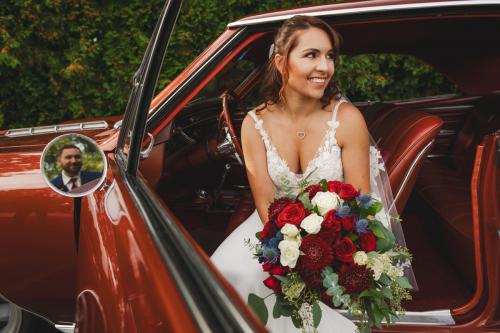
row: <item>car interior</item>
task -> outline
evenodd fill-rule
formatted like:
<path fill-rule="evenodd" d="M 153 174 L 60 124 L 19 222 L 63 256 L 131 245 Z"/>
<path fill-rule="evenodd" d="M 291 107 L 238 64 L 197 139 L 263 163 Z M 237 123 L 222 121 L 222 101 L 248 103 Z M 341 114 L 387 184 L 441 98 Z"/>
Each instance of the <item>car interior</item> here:
<path fill-rule="evenodd" d="M 355 18 L 327 19 L 343 38 L 342 53 L 346 58 L 367 54 L 391 54 L 414 57 L 444 77 L 453 89 L 443 95 L 430 92 L 408 93 L 409 98 L 397 100 L 351 100 L 364 114 L 370 133 L 377 142 L 388 171 L 389 178 L 408 246 L 414 257 L 413 265 L 419 289 L 405 306 L 408 311 L 423 311 L 458 308 L 470 301 L 477 287 L 470 186 L 476 148 L 484 136 L 500 128 L 500 91 L 495 91 L 500 75 L 500 44 L 498 38 L 499 19 L 495 17 L 457 16 L 440 18 L 422 14 L 418 19 L 396 18 L 359 20 Z M 244 168 L 231 153 L 227 154 L 216 149 L 227 135 L 223 118 L 221 95 L 228 89 L 240 98 L 226 98 L 236 136 L 247 111 L 259 105 L 259 86 L 273 36 L 270 27 L 238 53 L 226 55 L 229 60 L 197 94 L 157 133 L 152 154 L 140 163 L 140 172 L 196 244 L 210 256 L 227 235 L 245 220 L 255 210 Z M 347 98 L 355 93 L 347 91 Z"/>

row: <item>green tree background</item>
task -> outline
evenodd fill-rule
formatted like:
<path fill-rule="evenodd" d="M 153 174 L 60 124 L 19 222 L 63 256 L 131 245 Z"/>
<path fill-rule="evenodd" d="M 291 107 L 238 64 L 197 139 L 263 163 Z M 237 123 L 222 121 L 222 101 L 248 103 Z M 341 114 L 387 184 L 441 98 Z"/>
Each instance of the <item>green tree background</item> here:
<path fill-rule="evenodd" d="M 71 119 L 80 119 L 123 114 L 129 93 L 131 77 L 138 66 L 163 4 L 165 0 L 138 1 L 40 0 L 3 0 L 0 9 L 0 128 L 10 128 L 52 124 Z M 444 78 L 429 67 L 408 57 L 395 55 L 369 55 L 357 57 L 342 57 L 338 72 L 338 76 L 344 91 L 353 100 L 382 100 L 415 97 L 420 94 L 431 94 L 454 91 Z M 160 78 L 159 86 L 165 86 L 218 36 L 225 28 L 227 23 L 238 18 L 255 13 L 322 3 L 316 0 L 186 0 L 169 48 L 168 63 Z"/>

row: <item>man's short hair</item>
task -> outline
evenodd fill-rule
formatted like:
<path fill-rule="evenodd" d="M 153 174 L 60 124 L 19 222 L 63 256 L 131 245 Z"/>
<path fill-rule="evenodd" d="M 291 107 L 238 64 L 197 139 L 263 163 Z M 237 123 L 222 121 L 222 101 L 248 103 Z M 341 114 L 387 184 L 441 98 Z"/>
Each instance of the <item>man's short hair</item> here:
<path fill-rule="evenodd" d="M 57 153 L 56 157 L 58 160 L 64 150 L 67 149 L 78 149 L 80 152 L 81 154 L 81 149 L 74 144 L 70 143 L 71 144 L 66 144 L 60 148 L 59 149 Z"/>

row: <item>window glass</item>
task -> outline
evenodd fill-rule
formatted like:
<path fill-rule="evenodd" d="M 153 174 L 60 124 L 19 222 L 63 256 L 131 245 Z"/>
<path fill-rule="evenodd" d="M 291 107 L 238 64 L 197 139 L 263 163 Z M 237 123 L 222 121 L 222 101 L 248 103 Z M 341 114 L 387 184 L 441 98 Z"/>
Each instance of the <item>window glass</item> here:
<path fill-rule="evenodd" d="M 454 93 L 458 92 L 457 88 L 442 74 L 426 63 L 413 56 L 397 54 L 370 54 L 353 56 L 341 55 L 335 71 L 343 93 L 353 102 L 372 101 L 391 101 Z"/>

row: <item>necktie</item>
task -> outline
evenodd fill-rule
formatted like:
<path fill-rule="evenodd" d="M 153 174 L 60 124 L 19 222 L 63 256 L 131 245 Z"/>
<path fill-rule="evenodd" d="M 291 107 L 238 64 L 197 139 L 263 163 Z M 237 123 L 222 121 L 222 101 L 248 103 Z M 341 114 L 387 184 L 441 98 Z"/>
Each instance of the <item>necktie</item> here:
<path fill-rule="evenodd" d="M 78 187 L 77 182 L 77 177 L 72 177 L 74 178 L 71 178 L 70 182 L 72 185 L 71 190 L 72 190 Z"/>

